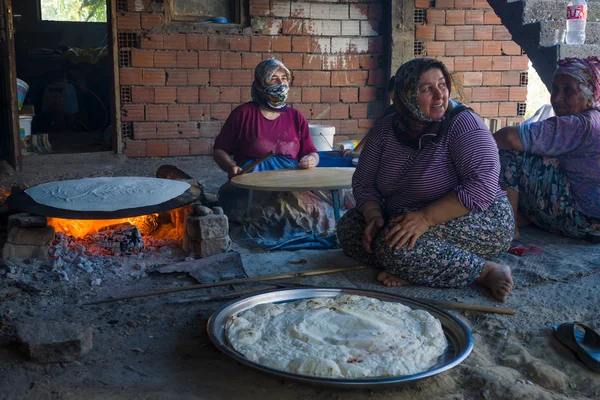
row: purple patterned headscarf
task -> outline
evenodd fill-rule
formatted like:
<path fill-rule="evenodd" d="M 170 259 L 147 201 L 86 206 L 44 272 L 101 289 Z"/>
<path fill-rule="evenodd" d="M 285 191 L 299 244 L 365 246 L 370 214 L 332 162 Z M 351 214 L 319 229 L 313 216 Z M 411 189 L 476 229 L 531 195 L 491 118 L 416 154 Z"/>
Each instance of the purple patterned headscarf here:
<path fill-rule="evenodd" d="M 253 101 L 257 103 L 261 106 L 270 110 L 281 112 L 285 110 L 287 97 L 288 97 L 289 86 L 285 84 L 279 84 L 268 86 L 275 72 L 281 69 L 284 70 L 289 82 L 291 79 L 291 73 L 280 60 L 273 59 L 269 59 L 263 61 L 256 66 L 254 73 L 254 82 L 252 83 L 251 94 Z"/>
<path fill-rule="evenodd" d="M 595 56 L 585 58 L 567 58 L 559 60 L 557 64 L 558 67 L 553 76 L 560 75 L 567 75 L 576 79 L 580 86 L 585 97 L 593 101 L 593 107 L 600 109 L 600 59 Z"/>

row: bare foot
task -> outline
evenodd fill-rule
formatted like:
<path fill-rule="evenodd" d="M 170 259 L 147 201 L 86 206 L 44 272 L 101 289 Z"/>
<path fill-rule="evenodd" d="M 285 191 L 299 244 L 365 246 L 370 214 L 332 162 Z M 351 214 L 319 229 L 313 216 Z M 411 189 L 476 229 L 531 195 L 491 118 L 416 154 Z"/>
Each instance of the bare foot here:
<path fill-rule="evenodd" d="M 520 236 L 519 226 L 515 225 L 513 238 L 514 240 L 518 240 Z"/>
<path fill-rule="evenodd" d="M 480 277 L 479 277 L 476 282 L 489 289 L 493 297 L 500 301 L 504 302 L 513 288 L 513 283 L 511 269 L 507 266 L 488 261 Z"/>
<path fill-rule="evenodd" d="M 408 284 L 408 282 L 399 278 L 396 276 L 390 273 L 384 271 L 384 272 L 379 273 L 377 277 L 377 280 L 381 282 L 385 285 L 389 287 L 393 287 L 402 286 Z"/>

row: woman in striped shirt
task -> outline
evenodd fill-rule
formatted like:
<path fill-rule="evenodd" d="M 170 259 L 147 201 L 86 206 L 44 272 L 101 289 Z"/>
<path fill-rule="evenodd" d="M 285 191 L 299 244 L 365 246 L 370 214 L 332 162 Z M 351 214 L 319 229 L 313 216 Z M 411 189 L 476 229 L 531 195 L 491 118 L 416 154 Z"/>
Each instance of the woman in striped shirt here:
<path fill-rule="evenodd" d="M 487 287 L 496 299 L 505 301 L 513 286 L 510 268 L 489 260 L 508 249 L 513 236 L 514 222 L 511 206 L 498 183 L 500 168 L 497 148 L 491 134 L 479 116 L 462 104 L 450 99 L 451 78 L 443 62 L 428 58 L 418 58 L 403 64 L 396 73 L 396 88 L 393 100 L 398 112 L 379 121 L 370 132 L 353 178 L 353 191 L 358 206 L 345 214 L 338 224 L 338 237 L 344 252 L 352 257 L 385 269 L 377 278 L 390 287 L 408 283 L 436 287 L 461 287 L 475 282 Z"/>

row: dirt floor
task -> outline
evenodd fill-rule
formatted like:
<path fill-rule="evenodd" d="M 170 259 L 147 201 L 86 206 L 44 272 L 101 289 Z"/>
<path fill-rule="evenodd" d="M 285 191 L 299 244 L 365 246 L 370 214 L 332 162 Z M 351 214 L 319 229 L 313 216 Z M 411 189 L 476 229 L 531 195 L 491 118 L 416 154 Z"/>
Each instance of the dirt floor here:
<path fill-rule="evenodd" d="M 287 381 L 258 372 L 229 358 L 212 345 L 206 332 L 207 319 L 223 302 L 172 303 L 185 295 L 176 294 L 89 306 L 81 303 L 110 297 L 179 287 L 195 283 L 184 274 L 154 275 L 145 276 L 117 271 L 106 273 L 100 285 L 91 285 L 84 272 L 69 281 L 55 280 L 40 273 L 40 260 L 16 260 L 10 276 L 0 274 L 0 399 L 366 399 L 600 399 L 600 376 L 587 369 L 571 352 L 552 337 L 551 328 L 556 323 L 580 320 L 600 332 L 600 274 L 589 274 L 562 281 L 551 281 L 515 289 L 504 306 L 516 309 L 518 314 L 511 316 L 450 310 L 473 330 L 475 349 L 464 362 L 451 370 L 415 383 L 396 388 L 347 390 L 311 386 Z M 57 180 L 99 176 L 154 176 L 159 165 L 172 163 L 204 183 L 207 191 L 215 193 L 226 178 L 209 157 L 128 159 L 105 153 L 92 155 L 31 156 L 26 159 L 24 172 L 17 174 L 5 165 L 0 167 L 0 187 L 22 182 L 32 185 Z M 15 341 L 15 323 L 42 321 L 74 322 L 90 326 L 93 331 L 93 349 L 79 361 L 55 364 L 40 364 L 24 359 Z M 275 260 L 294 257 L 285 251 L 267 255 Z M 223 293 L 232 288 L 214 288 L 201 294 Z M 245 253 L 244 263 L 260 259 Z"/>

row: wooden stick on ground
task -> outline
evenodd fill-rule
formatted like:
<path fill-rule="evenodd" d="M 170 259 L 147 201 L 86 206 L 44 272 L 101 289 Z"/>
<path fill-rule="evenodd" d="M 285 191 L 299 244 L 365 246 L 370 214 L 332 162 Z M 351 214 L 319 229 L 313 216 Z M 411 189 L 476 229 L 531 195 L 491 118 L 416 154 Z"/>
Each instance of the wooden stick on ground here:
<path fill-rule="evenodd" d="M 348 267 L 332 269 L 321 269 L 302 271 L 291 273 L 238 279 L 194 285 L 172 289 L 145 293 L 102 300 L 93 302 L 85 303 L 82 305 L 90 305 L 106 303 L 137 298 L 146 297 L 172 293 L 191 290 L 236 284 L 240 284 L 273 280 L 300 277 L 327 274 L 363 269 L 367 266 L 355 266 L 353 267 Z"/>
<path fill-rule="evenodd" d="M 512 315 L 516 315 L 516 310 L 507 308 L 495 307 L 484 306 L 475 304 L 471 304 L 455 302 L 448 302 L 435 300 L 414 298 L 415 299 L 438 307 L 447 308 L 463 309 L 466 310 L 501 314 Z"/>

